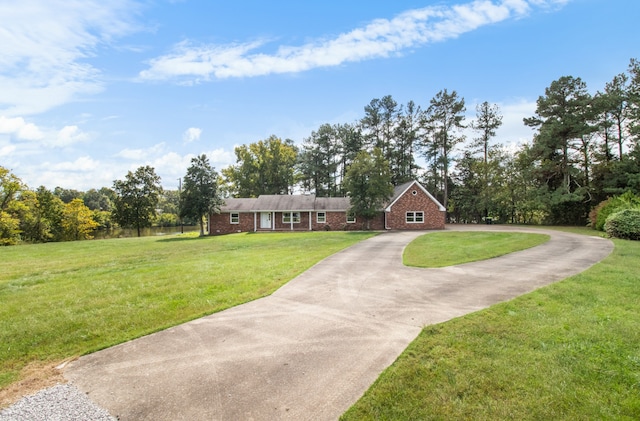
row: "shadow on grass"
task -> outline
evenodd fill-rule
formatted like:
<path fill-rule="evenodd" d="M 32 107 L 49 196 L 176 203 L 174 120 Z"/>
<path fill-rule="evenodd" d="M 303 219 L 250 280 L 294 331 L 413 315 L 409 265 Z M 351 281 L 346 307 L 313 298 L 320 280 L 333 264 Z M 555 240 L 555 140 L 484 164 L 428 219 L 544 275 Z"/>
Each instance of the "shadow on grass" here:
<path fill-rule="evenodd" d="M 308 233 L 311 231 L 299 231 L 275 230 L 273 231 L 232 233 L 220 235 L 206 235 L 202 236 L 185 234 L 176 236 L 169 238 L 159 239 L 158 242 L 174 242 L 191 241 L 224 236 L 243 235 L 252 236 L 254 235 L 263 236 L 285 234 L 290 234 L 294 235 L 300 233 Z M 362 230 L 342 231 L 336 230 L 336 232 L 342 232 L 346 235 L 353 236 L 373 233 L 378 234 L 382 233 L 385 231 Z M 315 231 L 319 233 L 323 231 Z"/>
<path fill-rule="evenodd" d="M 159 239 L 158 242 L 177 242 L 190 241 L 206 239 L 212 237 L 210 236 L 204 235 L 206 236 L 202 236 L 196 235 L 198 236 L 188 235 L 190 236 L 185 235 L 181 235 L 181 236 L 169 238 Z"/>

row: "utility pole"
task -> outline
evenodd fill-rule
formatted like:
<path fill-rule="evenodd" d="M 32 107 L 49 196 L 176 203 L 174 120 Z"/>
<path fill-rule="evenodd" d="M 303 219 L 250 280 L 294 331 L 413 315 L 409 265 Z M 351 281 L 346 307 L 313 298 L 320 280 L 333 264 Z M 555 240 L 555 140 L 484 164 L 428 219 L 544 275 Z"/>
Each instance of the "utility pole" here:
<path fill-rule="evenodd" d="M 178 208 L 178 215 L 181 227 L 181 234 L 185 233 L 184 232 L 184 228 L 183 221 L 180 215 L 181 211 L 181 204 L 182 206 L 181 199 L 181 189 L 182 185 L 181 182 L 181 178 L 178 178 L 179 184 L 179 189 Z"/>

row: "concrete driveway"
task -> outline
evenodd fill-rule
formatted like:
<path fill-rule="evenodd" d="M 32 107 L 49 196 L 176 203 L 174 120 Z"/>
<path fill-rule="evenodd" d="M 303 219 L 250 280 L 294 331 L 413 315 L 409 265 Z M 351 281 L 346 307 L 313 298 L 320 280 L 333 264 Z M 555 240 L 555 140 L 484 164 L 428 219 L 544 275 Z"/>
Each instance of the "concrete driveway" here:
<path fill-rule="evenodd" d="M 403 267 L 401 257 L 404 247 L 423 232 L 389 232 L 365 241 L 325 259 L 281 288 L 271 296 L 258 300 L 83 357 L 67 366 L 63 375 L 95 402 L 123 420 L 335 420 L 359 398 L 386 367 L 390 365 L 426 325 L 445 321 L 512 298 L 583 271 L 609 254 L 614 247 L 609 240 L 545 230 L 551 237 L 550 241 L 538 247 L 487 261 L 439 269 L 420 269 Z M 455 226 L 447 229 L 510 230 L 527 231 L 519 228 L 488 226 Z"/>

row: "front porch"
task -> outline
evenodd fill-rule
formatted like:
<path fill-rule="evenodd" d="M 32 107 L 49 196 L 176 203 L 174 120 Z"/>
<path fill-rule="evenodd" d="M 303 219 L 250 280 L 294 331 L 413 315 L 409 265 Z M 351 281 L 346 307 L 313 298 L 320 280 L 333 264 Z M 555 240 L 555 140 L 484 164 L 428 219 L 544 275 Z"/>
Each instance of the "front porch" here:
<path fill-rule="evenodd" d="M 314 228 L 314 211 L 293 211 L 266 211 L 254 212 L 254 232 L 283 231 L 312 231 Z"/>

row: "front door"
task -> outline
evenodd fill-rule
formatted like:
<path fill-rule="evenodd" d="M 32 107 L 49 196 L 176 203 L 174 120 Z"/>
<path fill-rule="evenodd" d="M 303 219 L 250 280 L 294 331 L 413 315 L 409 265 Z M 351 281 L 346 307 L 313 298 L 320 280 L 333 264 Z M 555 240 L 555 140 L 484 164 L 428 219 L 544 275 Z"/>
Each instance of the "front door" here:
<path fill-rule="evenodd" d="M 269 212 L 261 212 L 260 217 L 260 228 L 263 229 L 270 229 L 272 228 L 271 223 L 271 213 Z"/>

